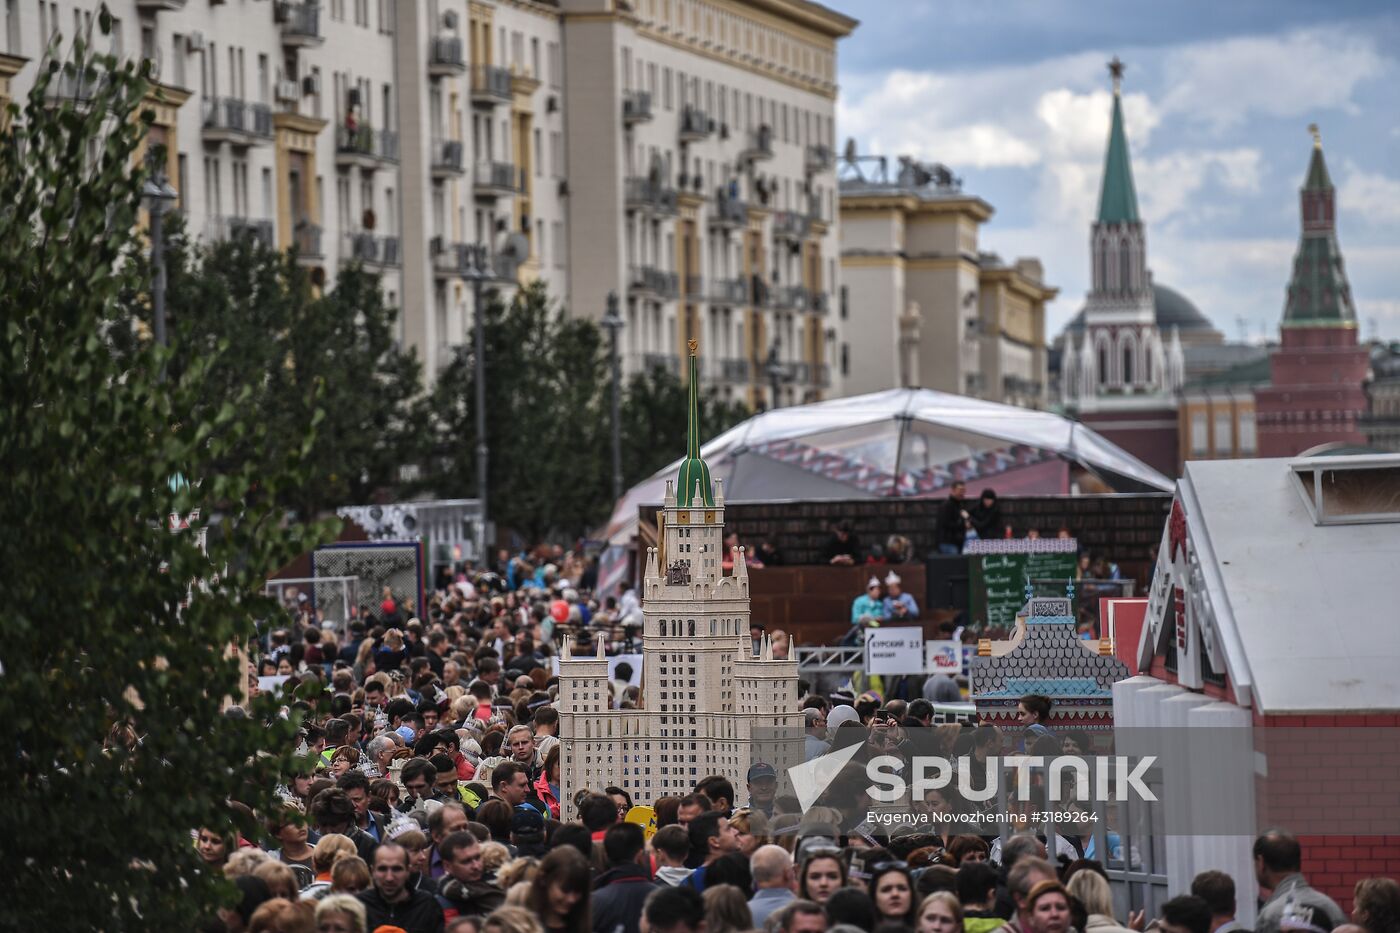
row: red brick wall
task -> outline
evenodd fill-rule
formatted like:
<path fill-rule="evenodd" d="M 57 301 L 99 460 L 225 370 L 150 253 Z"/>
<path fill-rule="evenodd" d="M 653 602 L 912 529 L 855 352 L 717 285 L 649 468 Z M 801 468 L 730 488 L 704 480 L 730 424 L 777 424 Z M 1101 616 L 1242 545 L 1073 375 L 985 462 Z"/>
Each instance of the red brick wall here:
<path fill-rule="evenodd" d="M 1091 413 L 1083 413 L 1079 418 L 1087 426 L 1170 478 L 1178 477 L 1179 433 L 1174 410 Z M 1109 426 L 1114 422 L 1142 420 L 1153 421 L 1170 420 L 1170 426 L 1141 428 L 1118 428 Z"/>
<path fill-rule="evenodd" d="M 1349 914 L 1352 909 L 1352 895 L 1356 882 L 1366 878 L 1380 876 L 1400 878 L 1400 836 L 1382 836 L 1317 835 L 1300 837 L 1303 853 L 1303 873 L 1311 885 L 1329 896 Z"/>

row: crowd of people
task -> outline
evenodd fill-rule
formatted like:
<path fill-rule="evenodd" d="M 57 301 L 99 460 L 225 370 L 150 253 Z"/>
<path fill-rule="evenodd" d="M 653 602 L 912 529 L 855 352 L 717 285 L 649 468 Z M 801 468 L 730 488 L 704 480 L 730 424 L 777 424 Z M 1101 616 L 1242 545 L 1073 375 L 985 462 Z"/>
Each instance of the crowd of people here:
<path fill-rule="evenodd" d="M 240 899 L 206 926 L 227 933 L 608 933 L 985 933 L 1005 926 L 1008 933 L 1102 933 L 1145 928 L 1144 918 L 1116 913 L 1104 865 L 1083 847 L 1046 853 L 1045 840 L 1025 831 L 1001 838 L 866 825 L 849 830 L 777 793 L 777 774 L 769 764 L 754 764 L 742 795 L 722 776 L 702 777 L 687 796 L 635 802 L 621 787 L 561 788 L 559 717 L 550 660 L 563 629 L 608 639 L 608 620 L 627 608 L 593 603 L 560 563 L 511 559 L 511 570 L 451 581 L 428 599 L 422 615 L 392 592 L 341 627 L 305 610 L 263 638 L 259 672 L 276 672 L 286 715 L 300 715 L 296 773 L 286 775 L 274 812 L 255 813 L 231 800 L 228 822 L 194 830 L 191 843 L 201 864 L 232 879 Z M 1257 880 L 1268 894 L 1256 928 L 1263 933 L 1400 933 L 1400 886 L 1385 878 L 1358 884 L 1351 918 L 1301 877 L 1301 846 L 1285 833 L 1270 833 L 1255 845 Z M 932 726 L 932 703 L 837 695 L 803 698 L 809 758 L 856 734 L 887 745 L 899 727 Z M 1215 871 L 1163 904 L 1154 926 L 1166 933 L 1233 933 L 1235 882 Z M 948 739 L 978 747 L 991 727 L 945 726 Z M 1049 738 L 1035 728 L 1047 712 L 1030 699 L 1024 727 L 1030 741 Z M 613 694 L 618 706 L 637 701 L 625 671 L 619 671 Z"/>

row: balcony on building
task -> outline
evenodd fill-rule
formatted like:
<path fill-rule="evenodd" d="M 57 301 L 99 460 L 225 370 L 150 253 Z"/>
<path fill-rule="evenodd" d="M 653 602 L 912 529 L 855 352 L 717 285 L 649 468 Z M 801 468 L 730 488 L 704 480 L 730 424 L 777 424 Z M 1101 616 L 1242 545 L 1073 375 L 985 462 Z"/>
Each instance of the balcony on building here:
<path fill-rule="evenodd" d="M 1043 396 L 1043 386 L 1041 382 L 1014 376 L 1006 376 L 1002 379 L 1004 396 L 1008 399 L 1025 399 L 1039 402 Z"/>
<path fill-rule="evenodd" d="M 705 299 L 703 280 L 702 276 L 698 274 L 689 274 L 685 276 L 686 293 L 687 299 L 693 302 L 700 301 Z"/>
<path fill-rule="evenodd" d="M 247 239 L 261 243 L 267 249 L 276 249 L 274 222 L 268 219 L 256 219 L 234 216 L 222 216 L 214 219 L 209 230 L 209 239 L 230 242 Z"/>
<path fill-rule="evenodd" d="M 804 154 L 804 168 L 809 173 L 817 173 L 826 171 L 833 167 L 835 161 L 833 149 L 825 144 L 814 144 L 806 146 Z"/>
<path fill-rule="evenodd" d="M 470 264 L 468 251 L 465 244 L 451 242 L 439 236 L 430 241 L 434 275 L 439 278 L 458 278 L 463 277 Z"/>
<path fill-rule="evenodd" d="M 273 135 L 271 108 L 262 104 L 251 104 L 241 99 L 229 97 L 205 99 L 203 103 L 203 140 L 208 143 L 218 143 L 227 142 L 236 146 L 247 146 L 270 141 Z"/>
<path fill-rule="evenodd" d="M 628 211 L 642 211 L 657 216 L 674 216 L 678 211 L 677 191 L 650 177 L 632 177 L 625 180 L 625 206 Z"/>
<path fill-rule="evenodd" d="M 806 311 L 808 303 L 808 290 L 802 285 L 790 285 L 788 286 L 777 286 L 772 289 L 769 306 L 779 310 Z"/>
<path fill-rule="evenodd" d="M 744 149 L 741 154 L 741 159 L 748 161 L 768 160 L 774 157 L 772 128 L 765 123 L 755 131 L 749 133 Z"/>
<path fill-rule="evenodd" d="M 650 121 L 652 117 L 652 106 L 651 95 L 644 91 L 629 91 L 624 93 L 622 103 L 623 111 L 622 115 L 625 126 L 631 126 L 636 124 Z"/>
<path fill-rule="evenodd" d="M 322 246 L 322 230 L 321 226 L 309 220 L 302 220 L 295 224 L 293 231 L 293 238 L 297 260 L 315 262 L 324 258 Z"/>
<path fill-rule="evenodd" d="M 802 361 L 797 361 L 786 364 L 785 368 L 789 381 L 797 385 L 809 385 L 811 380 L 812 368 L 809 363 Z"/>
<path fill-rule="evenodd" d="M 399 158 L 398 133 L 386 130 L 376 130 L 368 126 L 343 126 L 337 127 L 336 142 L 336 163 L 339 168 L 358 167 L 362 169 L 371 170 L 397 162 Z"/>
<path fill-rule="evenodd" d="M 476 163 L 473 180 L 474 195 L 479 199 L 492 199 L 511 196 L 519 190 L 516 167 L 512 163 L 489 160 L 481 160 Z"/>
<path fill-rule="evenodd" d="M 808 303 L 807 310 L 816 314 L 825 314 L 829 312 L 830 306 L 830 298 L 829 294 L 823 291 L 811 291 L 808 296 Z"/>
<path fill-rule="evenodd" d="M 186 5 L 187 0 L 136 0 L 136 6 L 138 11 L 143 13 L 147 12 L 174 11 L 182 10 Z"/>
<path fill-rule="evenodd" d="M 731 305 L 738 306 L 747 304 L 748 296 L 747 282 L 741 277 L 736 278 L 723 278 L 713 280 L 710 292 L 710 300 L 712 304 Z"/>
<path fill-rule="evenodd" d="M 431 168 L 434 179 L 443 179 L 464 174 L 465 170 L 463 145 L 459 140 L 432 139 Z"/>
<path fill-rule="evenodd" d="M 652 266 L 639 265 L 632 267 L 629 281 L 631 293 L 642 296 L 647 296 L 660 300 L 674 299 L 678 295 L 679 283 L 677 273 L 668 272 Z"/>
<path fill-rule="evenodd" d="M 79 109 L 86 109 L 101 88 L 102 78 L 96 75 L 85 75 L 65 69 L 52 73 L 45 92 L 46 101 L 51 107 L 68 103 Z"/>
<path fill-rule="evenodd" d="M 321 7 L 318 3 L 289 0 L 276 0 L 274 7 L 274 18 L 280 27 L 283 45 L 294 48 L 303 48 L 319 46 L 325 41 L 320 29 L 320 19 Z"/>
<path fill-rule="evenodd" d="M 720 378 L 727 382 L 748 382 L 750 368 L 748 359 L 736 358 L 720 359 Z"/>
<path fill-rule="evenodd" d="M 473 104 L 490 107 L 510 102 L 512 98 L 512 84 L 510 72 L 504 68 L 492 65 L 476 64 L 472 70 L 471 96 Z"/>
<path fill-rule="evenodd" d="M 428 70 L 431 77 L 448 77 L 463 74 L 466 70 L 466 66 L 462 38 L 454 36 L 441 36 L 433 38 L 430 42 Z"/>
<path fill-rule="evenodd" d="M 714 123 L 702 109 L 691 105 L 687 105 L 681 110 L 678 138 L 681 143 L 697 142 L 704 139 L 712 133 L 714 128 Z"/>
<path fill-rule="evenodd" d="M 807 235 L 809 227 L 809 219 L 807 215 L 793 211 L 779 211 L 774 215 L 773 226 L 773 235 L 776 240 L 783 241 L 797 242 Z"/>
<path fill-rule="evenodd" d="M 368 231 L 358 231 L 345 234 L 345 246 L 341 255 L 341 262 L 359 261 L 368 267 L 386 268 L 400 265 L 400 242 L 398 236 L 378 235 Z"/>
<path fill-rule="evenodd" d="M 659 370 L 675 375 L 679 375 L 680 369 L 679 358 L 676 354 L 664 353 L 644 353 L 641 358 L 644 371 Z"/>
<path fill-rule="evenodd" d="M 708 213 L 709 225 L 713 228 L 725 230 L 735 230 L 744 228 L 748 222 L 748 203 L 732 195 L 723 188 L 719 188 L 716 193 L 711 209 Z"/>
<path fill-rule="evenodd" d="M 824 363 L 810 365 L 808 375 L 809 377 L 808 384 L 815 387 L 826 388 L 831 385 L 830 366 L 831 365 Z"/>

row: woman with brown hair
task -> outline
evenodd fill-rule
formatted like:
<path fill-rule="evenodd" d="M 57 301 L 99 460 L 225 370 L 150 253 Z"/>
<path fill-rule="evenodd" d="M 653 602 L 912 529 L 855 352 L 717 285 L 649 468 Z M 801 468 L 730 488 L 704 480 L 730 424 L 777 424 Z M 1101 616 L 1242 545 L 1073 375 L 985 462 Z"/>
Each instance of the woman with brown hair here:
<path fill-rule="evenodd" d="M 589 892 L 591 885 L 590 865 L 584 856 L 571 846 L 565 846 L 549 852 L 540 862 L 538 874 L 531 885 L 527 905 L 542 921 L 546 933 L 591 933 Z"/>
<path fill-rule="evenodd" d="M 339 746 L 331 757 L 329 771 L 332 777 L 338 778 L 351 770 L 358 768 L 361 758 L 361 754 L 358 748 L 351 746 Z"/>
<path fill-rule="evenodd" d="M 743 893 L 738 887 L 728 884 L 707 886 L 702 896 L 706 933 L 743 933 L 754 928 L 751 909 Z"/>
<path fill-rule="evenodd" d="M 1058 881 L 1046 879 L 1035 884 L 1026 895 L 1026 908 L 1018 912 L 1027 933 L 1066 933 L 1070 926 L 1070 905 L 1068 892 Z"/>
<path fill-rule="evenodd" d="M 762 812 L 745 807 L 735 811 L 729 818 L 730 826 L 734 828 L 739 836 L 740 850 L 746 858 L 751 857 L 756 849 L 770 842 L 768 819 Z"/>

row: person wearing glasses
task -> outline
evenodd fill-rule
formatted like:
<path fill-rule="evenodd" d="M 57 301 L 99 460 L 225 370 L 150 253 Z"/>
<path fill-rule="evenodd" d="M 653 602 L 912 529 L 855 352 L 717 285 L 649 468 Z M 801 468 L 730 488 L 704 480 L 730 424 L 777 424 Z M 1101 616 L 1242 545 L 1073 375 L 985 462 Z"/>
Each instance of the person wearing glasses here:
<path fill-rule="evenodd" d="M 913 928 L 917 922 L 917 916 L 913 880 L 907 863 L 900 861 L 885 861 L 873 865 L 868 889 L 876 907 L 877 923 L 890 922 Z"/>

